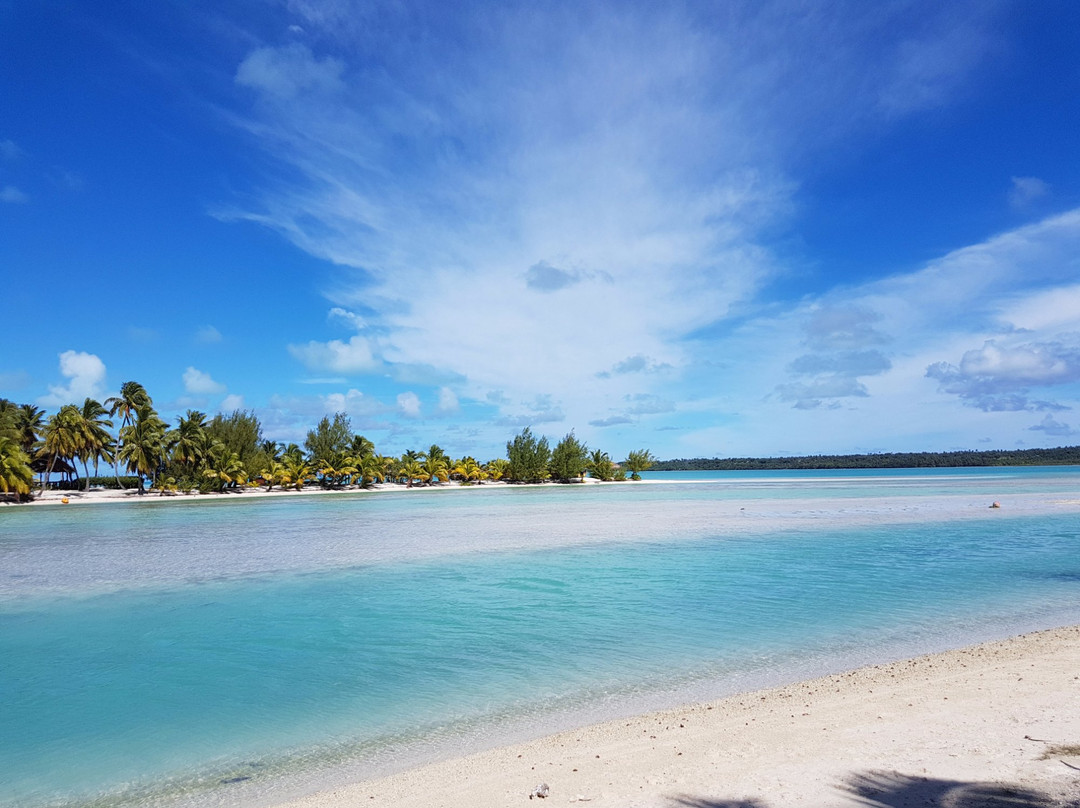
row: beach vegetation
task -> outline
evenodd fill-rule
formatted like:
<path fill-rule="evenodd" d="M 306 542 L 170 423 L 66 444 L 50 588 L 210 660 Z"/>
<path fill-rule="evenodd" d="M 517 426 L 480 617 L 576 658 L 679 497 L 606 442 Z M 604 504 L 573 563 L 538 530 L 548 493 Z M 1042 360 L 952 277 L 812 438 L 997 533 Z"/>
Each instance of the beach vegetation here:
<path fill-rule="evenodd" d="M 109 408 L 109 418 L 121 417 L 119 428 L 121 432 L 131 424 L 139 406 L 152 406 L 152 400 L 143 386 L 136 381 L 126 381 L 121 386 L 120 395 L 108 398 L 103 404 Z M 118 485 L 120 481 L 119 463 L 121 459 L 118 452 L 114 454 L 114 471 Z"/>
<path fill-rule="evenodd" d="M 107 417 L 108 412 L 102 404 L 94 399 L 87 397 L 79 411 L 78 424 L 81 435 L 80 446 L 76 454 L 83 463 L 86 489 L 89 489 L 89 462 L 93 462 L 96 477 L 99 467 L 99 461 L 104 460 L 108 463 L 113 461 L 114 442 L 108 430 L 112 428 L 113 422 Z"/>
<path fill-rule="evenodd" d="M 246 469 L 259 469 L 266 465 L 268 459 L 262 447 L 264 443 L 261 430 L 261 425 L 254 411 L 235 409 L 228 415 L 217 413 L 204 428 L 211 446 L 216 441 L 224 445 L 229 454 L 235 453 Z"/>
<path fill-rule="evenodd" d="M 42 430 L 42 436 L 35 456 L 44 463 L 43 473 L 47 479 L 59 465 L 68 481 L 72 480 L 73 467 L 69 464 L 83 448 L 83 436 L 81 412 L 74 404 L 64 405 L 46 420 Z"/>
<path fill-rule="evenodd" d="M 432 449 L 438 449 L 438 452 L 429 452 L 423 462 L 422 467 L 426 482 L 431 484 L 448 480 L 450 475 L 450 470 L 448 459 L 439 447 L 433 445 Z"/>
<path fill-rule="evenodd" d="M 124 462 L 128 470 L 135 473 L 139 480 L 138 490 L 140 494 L 144 493 L 145 480 L 149 478 L 153 484 L 163 467 L 167 451 L 166 433 L 167 426 L 158 415 L 147 396 L 142 404 L 136 405 L 131 422 L 119 430 L 120 447 L 115 460 Z"/>
<path fill-rule="evenodd" d="M 455 481 L 463 486 L 488 482 L 532 483 L 584 481 L 585 473 L 602 480 L 622 479 L 622 469 L 600 450 L 590 451 L 571 430 L 551 449 L 548 437 L 525 428 L 506 443 L 506 455 L 482 463 L 469 454 L 456 460 L 436 442 L 424 451 L 409 449 L 397 456 L 379 454 L 373 441 L 352 431 L 350 419 L 344 411 L 322 417 L 301 445 L 265 439 L 255 411 L 238 409 L 210 416 L 205 412 L 189 408 L 171 427 L 161 418 L 148 391 L 136 381 L 127 381 L 119 393 L 103 403 L 88 397 L 79 405 L 67 403 L 49 415 L 37 407 L 0 398 L 1 496 L 23 500 L 34 495 L 34 473 L 42 475 L 38 486 L 67 490 L 96 488 L 135 489 L 138 494 L 185 492 L 220 493 L 248 486 L 301 490 L 306 485 L 320 485 L 326 489 L 365 488 L 388 481 L 412 487 Z M 637 476 L 654 458 L 645 450 L 638 450 L 623 465 Z M 112 477 L 98 477 L 100 462 L 113 465 Z"/>
<path fill-rule="evenodd" d="M 282 458 L 282 464 L 284 471 L 280 479 L 280 484 L 284 487 L 288 486 L 297 491 L 302 490 L 303 485 L 310 481 L 314 471 L 294 443 L 290 448 L 297 449 L 293 453 L 287 449 Z"/>
<path fill-rule="evenodd" d="M 0 433 L 4 434 L 18 442 L 24 453 L 28 456 L 32 456 L 36 442 L 43 430 L 45 421 L 45 412 L 36 406 L 26 404 L 18 405 L 6 399 L 0 399 Z"/>
<path fill-rule="evenodd" d="M 358 481 L 361 486 L 367 488 L 377 482 L 383 482 L 386 477 L 386 472 L 385 459 L 371 451 L 358 458 L 357 462 L 359 479 Z"/>
<path fill-rule="evenodd" d="M 603 482 L 609 482 L 617 479 L 618 468 L 607 453 L 597 449 L 592 452 L 589 456 L 588 463 L 588 471 L 591 476 Z M 620 475 L 619 479 L 624 478 Z"/>
<path fill-rule="evenodd" d="M 417 459 L 403 455 L 402 459 L 398 465 L 397 478 L 399 482 L 404 482 L 409 489 L 414 486 L 414 481 L 418 481 L 422 482 L 426 479 L 423 467 Z"/>
<path fill-rule="evenodd" d="M 636 481 L 641 480 L 640 472 L 650 469 L 655 461 L 655 459 L 647 449 L 630 451 L 627 458 L 623 464 L 624 467 L 631 472 L 631 479 Z"/>
<path fill-rule="evenodd" d="M 464 484 L 470 484 L 474 482 L 480 482 L 486 478 L 487 474 L 483 467 L 472 456 L 466 456 L 457 461 L 451 471 L 452 475 L 458 479 Z"/>
<path fill-rule="evenodd" d="M 30 498 L 33 479 L 33 472 L 30 465 L 30 457 L 23 449 L 19 441 L 12 437 L 0 433 L 0 493 L 14 495 L 18 501 L 23 502 Z"/>
<path fill-rule="evenodd" d="M 524 483 L 538 483 L 547 480 L 549 476 L 549 463 L 551 459 L 551 452 L 546 436 L 538 438 L 532 434 L 530 427 L 526 427 L 507 444 L 508 465 L 504 471 L 503 478 L 511 482 Z"/>
<path fill-rule="evenodd" d="M 208 462 L 202 476 L 213 482 L 214 490 L 221 491 L 227 488 L 234 488 L 248 481 L 248 476 L 240 455 L 219 441 L 215 441 L 212 445 L 208 457 Z"/>
<path fill-rule="evenodd" d="M 375 447 L 374 443 L 362 435 L 356 434 L 352 439 L 349 448 L 349 454 L 356 458 L 364 458 L 375 454 Z"/>
<path fill-rule="evenodd" d="M 559 482 L 568 483 L 576 479 L 582 481 L 589 462 L 588 448 L 576 438 L 572 430 L 553 448 L 549 469 L 551 478 Z"/>
<path fill-rule="evenodd" d="M 499 481 L 503 479 L 509 466 L 509 461 L 505 458 L 494 458 L 484 465 L 484 469 L 487 479 L 494 481 Z"/>

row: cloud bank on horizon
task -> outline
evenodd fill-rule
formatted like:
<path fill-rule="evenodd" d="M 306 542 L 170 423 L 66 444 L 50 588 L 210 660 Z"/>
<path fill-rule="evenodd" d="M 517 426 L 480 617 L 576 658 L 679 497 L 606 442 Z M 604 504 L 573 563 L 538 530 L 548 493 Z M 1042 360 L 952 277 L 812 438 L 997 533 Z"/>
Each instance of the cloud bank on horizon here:
<path fill-rule="evenodd" d="M 0 359 L 0 396 L 52 406 L 82 395 L 106 395 L 128 377 L 142 381 L 164 409 L 252 407 L 269 437 L 296 441 L 323 414 L 343 411 L 387 453 L 438 441 L 455 455 L 493 456 L 521 426 L 557 437 L 568 431 L 617 455 L 645 445 L 661 458 L 1062 445 L 1080 436 L 1080 172 L 1074 158 L 1077 89 L 1080 60 L 1060 16 L 1080 19 L 1067 3 L 672 3 L 391 3 L 309 0 L 252 4 L 235 0 L 213 13 L 183 8 L 170 34 L 162 11 L 64 18 L 125 92 L 90 84 L 100 103 L 88 110 L 92 161 L 66 142 L 59 121 L 0 132 L 0 216 L 23 217 L 18 242 L 0 252 L 13 277 L 33 278 L 36 251 L 62 231 L 77 234 L 71 256 L 47 255 L 78 289 L 52 295 L 53 325 L 25 354 Z M 99 294 L 78 271 L 78 233 L 116 272 L 95 316 L 80 311 Z M 109 110 L 122 102 L 156 184 L 143 185 L 116 141 Z M 112 169 L 151 198 L 122 200 L 116 217 L 90 217 L 84 209 L 105 203 Z M 187 287 L 183 262 L 149 273 L 163 250 L 189 250 L 197 227 L 202 285 Z M 155 233 L 145 244 L 129 235 L 135 221 Z M 4 82 L 25 88 L 38 79 L 22 75 Z M 31 310 L 8 317 L 33 328 Z M 140 303 L 157 293 L 160 315 Z M 1063 87 L 1046 90 L 1048 70 Z"/>

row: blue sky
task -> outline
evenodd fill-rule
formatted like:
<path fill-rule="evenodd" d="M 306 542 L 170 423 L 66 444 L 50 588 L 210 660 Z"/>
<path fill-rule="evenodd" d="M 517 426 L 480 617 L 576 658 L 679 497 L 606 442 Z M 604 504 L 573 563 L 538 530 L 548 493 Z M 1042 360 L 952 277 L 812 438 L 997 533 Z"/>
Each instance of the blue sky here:
<path fill-rule="evenodd" d="M 628 2 L 472 3 L 273 0 L 71 2 L 0 0 L 0 298 L 8 335 L 0 359 L 0 396 L 47 407 L 112 394 L 129 378 L 144 383 L 164 415 L 245 407 L 257 411 L 267 437 L 297 441 L 323 414 L 341 411 L 387 455 L 437 442 L 453 455 L 497 456 L 524 425 L 557 439 L 568 431 L 617 457 L 643 446 L 661 458 L 1073 445 L 1080 442 L 1080 10 L 1075 2 Z"/>

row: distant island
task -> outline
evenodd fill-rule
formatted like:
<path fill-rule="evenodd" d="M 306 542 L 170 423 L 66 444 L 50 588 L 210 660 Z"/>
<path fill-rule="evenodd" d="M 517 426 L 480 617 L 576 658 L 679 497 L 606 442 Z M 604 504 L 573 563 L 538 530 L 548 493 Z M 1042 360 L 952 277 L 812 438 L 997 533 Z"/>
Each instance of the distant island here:
<path fill-rule="evenodd" d="M 759 470 L 910 468 L 940 468 L 1002 466 L 1080 465 L 1080 446 L 1055 448 L 1008 450 L 884 453 L 764 458 L 710 458 L 678 459 L 655 461 L 652 465 L 653 471 L 703 471 L 726 470 L 738 471 Z"/>

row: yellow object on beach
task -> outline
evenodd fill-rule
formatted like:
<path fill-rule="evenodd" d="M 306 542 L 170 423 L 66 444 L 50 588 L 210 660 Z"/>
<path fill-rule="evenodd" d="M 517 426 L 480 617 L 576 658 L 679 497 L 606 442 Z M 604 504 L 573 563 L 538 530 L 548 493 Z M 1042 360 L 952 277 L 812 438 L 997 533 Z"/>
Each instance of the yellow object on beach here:
<path fill-rule="evenodd" d="M 63 497 L 60 501 L 64 504 L 68 504 L 69 502 L 69 498 L 67 497 Z"/>

